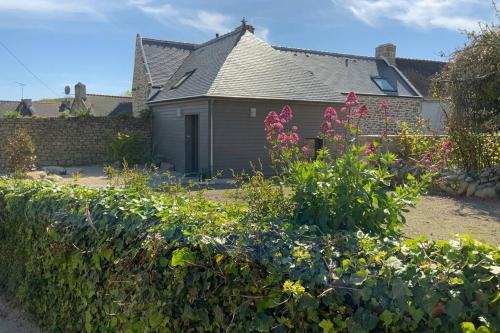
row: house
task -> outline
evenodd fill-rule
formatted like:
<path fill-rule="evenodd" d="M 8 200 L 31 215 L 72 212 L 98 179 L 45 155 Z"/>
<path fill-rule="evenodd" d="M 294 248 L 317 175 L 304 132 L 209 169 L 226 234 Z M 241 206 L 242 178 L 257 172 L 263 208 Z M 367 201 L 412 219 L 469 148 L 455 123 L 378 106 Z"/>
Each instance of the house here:
<path fill-rule="evenodd" d="M 307 144 L 318 144 L 318 134 L 324 111 L 327 106 L 340 107 L 348 91 L 355 91 L 360 99 L 372 110 L 363 129 L 366 134 L 379 134 L 384 126 L 383 117 L 377 110 L 380 101 L 389 100 L 394 121 L 413 122 L 420 113 L 423 98 L 419 91 L 397 66 L 394 44 L 384 44 L 376 48 L 375 57 L 350 55 L 269 45 L 254 35 L 254 28 L 243 21 L 241 25 L 233 31 L 200 44 L 185 43 L 144 38 L 137 34 L 132 94 L 134 115 L 144 108 L 151 108 L 153 116 L 153 151 L 156 156 L 174 165 L 177 171 L 185 173 L 202 173 L 213 174 L 217 171 L 242 170 L 249 169 L 251 163 L 262 163 L 265 171 L 269 171 L 269 162 L 262 122 L 270 110 L 279 111 L 285 103 L 294 109 L 294 123 L 298 125 L 303 142 Z M 394 125 L 390 131 L 397 131 Z"/>
<path fill-rule="evenodd" d="M 7 111 L 15 111 L 26 117 L 30 116 L 44 118 L 55 117 L 59 117 L 63 111 L 67 111 L 71 114 L 75 114 L 78 110 L 83 109 L 88 110 L 92 116 L 99 117 L 103 117 L 132 116 L 132 98 L 127 96 L 116 96 L 92 94 L 87 94 L 85 85 L 78 82 L 75 86 L 75 93 L 73 98 L 62 98 L 34 101 L 30 99 L 23 99 L 20 101 L 0 101 L 0 119 Z"/>
<path fill-rule="evenodd" d="M 400 70 L 412 83 L 423 96 L 421 112 L 422 117 L 428 120 L 432 129 L 438 132 L 442 132 L 444 130 L 446 121 L 445 112 L 450 109 L 447 104 L 443 104 L 439 99 L 433 97 L 431 83 L 435 75 L 442 71 L 446 64 L 446 62 L 417 59 L 400 58 L 396 58 L 396 65 Z"/>

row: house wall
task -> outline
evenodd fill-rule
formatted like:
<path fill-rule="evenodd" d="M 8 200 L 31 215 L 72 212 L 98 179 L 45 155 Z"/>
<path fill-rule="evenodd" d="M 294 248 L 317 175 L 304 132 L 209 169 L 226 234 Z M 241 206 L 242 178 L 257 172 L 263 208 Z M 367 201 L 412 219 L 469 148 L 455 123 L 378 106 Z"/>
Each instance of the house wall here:
<path fill-rule="evenodd" d="M 258 165 L 259 161 L 263 163 L 265 173 L 271 173 L 270 162 L 267 150 L 263 123 L 265 118 L 270 111 L 279 112 L 286 101 L 215 100 L 213 110 L 213 139 L 214 171 L 224 171 L 225 175 L 230 175 L 230 168 L 238 171 L 251 169 L 250 162 Z M 367 104 L 370 110 L 368 118 L 360 124 L 364 135 L 376 135 L 381 133 L 385 127 L 382 114 L 378 110 L 379 104 L 386 99 L 390 101 L 390 114 L 394 118 L 389 128 L 390 135 L 397 133 L 397 121 L 404 121 L 414 123 L 421 110 L 421 99 L 411 98 L 368 96 L 358 95 L 360 101 Z M 292 123 L 299 127 L 299 133 L 302 139 L 317 137 L 323 118 L 324 111 L 328 105 L 321 103 L 293 103 L 289 103 L 293 110 L 294 117 Z M 250 118 L 250 108 L 257 108 L 256 118 Z M 332 104 L 338 111 L 342 105 Z"/>
<path fill-rule="evenodd" d="M 360 126 L 364 134 L 371 135 L 381 134 L 385 127 L 383 116 L 379 111 L 379 106 L 382 101 L 387 100 L 389 103 L 389 113 L 392 118 L 388 129 L 390 134 L 397 134 L 398 130 L 397 122 L 405 122 L 409 124 L 414 124 L 419 116 L 421 115 L 422 99 L 420 98 L 397 97 L 387 96 L 358 95 L 360 102 L 366 104 L 370 111 L 366 120 L 366 121 L 361 122 Z"/>
<path fill-rule="evenodd" d="M 14 133 L 17 128 L 25 128 L 31 137 L 36 149 L 37 162 L 38 166 L 56 165 L 67 166 L 97 164 L 110 162 L 108 147 L 112 139 L 120 132 L 138 132 L 142 134 L 143 153 L 147 159 L 151 154 L 151 124 L 150 120 L 131 118 L 91 117 L 93 118 L 33 118 L 11 119 L 0 119 L 0 169 L 5 168 L 5 161 L 3 146 Z"/>
<path fill-rule="evenodd" d="M 445 111 L 449 111 L 449 105 L 443 104 L 439 100 L 429 99 L 425 99 L 422 103 L 422 117 L 429 121 L 431 128 L 439 133 L 443 133 L 445 129 L 446 120 Z"/>
<path fill-rule="evenodd" d="M 134 116 L 138 116 L 140 111 L 147 108 L 146 102 L 149 96 L 150 92 L 150 86 L 146 70 L 146 66 L 142 54 L 142 47 L 139 36 L 136 41 L 134 64 L 133 80 L 132 85 L 132 94 L 133 112 Z"/>
<path fill-rule="evenodd" d="M 152 107 L 153 111 L 153 155 L 166 162 L 173 164 L 176 171 L 185 172 L 185 115 L 199 115 L 198 150 L 199 172 L 209 171 L 209 146 L 208 103 L 207 99 L 201 101 L 180 102 L 161 105 Z M 177 115 L 177 108 L 181 108 L 181 117 Z"/>

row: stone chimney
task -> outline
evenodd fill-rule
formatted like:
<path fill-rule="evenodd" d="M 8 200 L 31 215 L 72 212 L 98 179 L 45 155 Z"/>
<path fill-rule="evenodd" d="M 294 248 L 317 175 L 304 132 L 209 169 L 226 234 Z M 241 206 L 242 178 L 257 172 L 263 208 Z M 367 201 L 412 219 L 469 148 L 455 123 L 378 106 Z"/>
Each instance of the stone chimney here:
<path fill-rule="evenodd" d="M 388 62 L 388 63 L 392 65 L 396 65 L 396 46 L 393 44 L 387 43 L 389 44 L 384 44 L 380 45 L 376 48 L 375 57 L 378 59 L 385 58 Z"/>
<path fill-rule="evenodd" d="M 74 95 L 75 94 L 73 102 L 71 106 L 70 113 L 74 113 L 79 110 L 89 110 L 89 109 L 86 102 L 87 98 L 86 91 L 86 87 L 83 83 L 79 82 L 75 85 Z"/>
<path fill-rule="evenodd" d="M 81 100 L 85 101 L 87 99 L 86 92 L 86 87 L 83 83 L 79 82 L 75 85 L 75 99 Z"/>

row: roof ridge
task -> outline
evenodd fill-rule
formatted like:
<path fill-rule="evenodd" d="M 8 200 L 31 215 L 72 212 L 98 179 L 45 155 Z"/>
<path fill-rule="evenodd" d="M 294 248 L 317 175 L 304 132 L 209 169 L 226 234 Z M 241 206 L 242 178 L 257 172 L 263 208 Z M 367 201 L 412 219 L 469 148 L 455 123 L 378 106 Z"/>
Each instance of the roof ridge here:
<path fill-rule="evenodd" d="M 274 48 L 278 50 L 285 51 L 299 52 L 323 55 L 338 56 L 354 58 L 357 58 L 371 60 L 376 60 L 376 58 L 371 56 L 366 56 L 349 54 L 327 51 L 308 49 L 291 47 L 276 45 L 270 45 Z"/>
<path fill-rule="evenodd" d="M 396 60 L 400 59 L 403 60 L 410 60 L 415 61 L 430 62 L 446 64 L 448 63 L 447 61 L 443 61 L 427 59 L 408 58 L 406 58 L 408 57 L 396 57 Z"/>
<path fill-rule="evenodd" d="M 194 43 L 184 42 L 169 40 L 162 40 L 153 38 L 141 37 L 142 40 L 156 43 L 165 44 L 173 44 L 183 46 L 188 46 L 194 48 L 196 48 L 198 44 Z"/>
<path fill-rule="evenodd" d="M 234 34 L 239 33 L 246 31 L 246 29 L 244 26 L 240 25 L 235 29 L 227 33 L 209 40 L 208 41 L 201 44 L 196 44 L 198 45 L 194 48 L 197 49 L 212 44 L 222 39 L 224 39 Z"/>
<path fill-rule="evenodd" d="M 131 99 L 134 97 L 130 96 L 125 96 L 115 95 L 99 94 L 87 93 L 87 96 L 94 96 L 107 97 L 120 98 L 124 98 Z"/>
<path fill-rule="evenodd" d="M 7 100 L 0 100 L 0 102 L 6 103 L 4 102 L 13 103 L 19 103 L 22 101 Z"/>

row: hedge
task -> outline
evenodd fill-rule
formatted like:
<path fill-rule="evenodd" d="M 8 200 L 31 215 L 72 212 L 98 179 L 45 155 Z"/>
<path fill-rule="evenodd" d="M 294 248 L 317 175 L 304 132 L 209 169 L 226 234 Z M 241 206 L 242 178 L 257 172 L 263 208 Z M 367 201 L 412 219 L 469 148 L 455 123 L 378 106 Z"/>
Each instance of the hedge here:
<path fill-rule="evenodd" d="M 49 332 L 239 332 L 244 331 L 309 332 L 493 332 L 499 328 L 499 249 L 476 241 L 466 236 L 447 242 L 442 241 L 383 239 L 359 233 L 323 234 L 307 226 L 292 228 L 282 221 L 261 223 L 251 219 L 244 204 L 224 204 L 207 201 L 198 195 L 186 194 L 176 196 L 141 192 L 130 189 L 103 188 L 99 190 L 76 186 L 62 186 L 46 181 L 25 181 L 0 179 L 0 290 L 18 301 Z"/>

